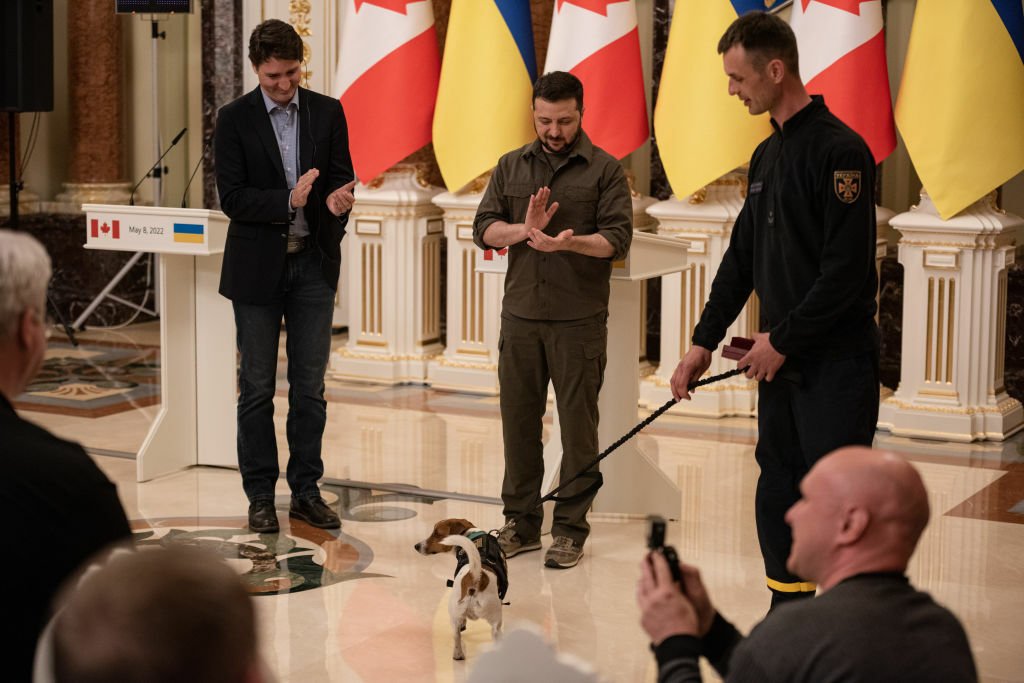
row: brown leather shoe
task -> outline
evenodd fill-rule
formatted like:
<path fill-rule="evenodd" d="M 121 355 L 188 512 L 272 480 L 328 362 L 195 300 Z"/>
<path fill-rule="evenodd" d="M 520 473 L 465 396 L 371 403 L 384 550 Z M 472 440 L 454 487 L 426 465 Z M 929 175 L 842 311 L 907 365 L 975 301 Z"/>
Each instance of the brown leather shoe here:
<path fill-rule="evenodd" d="M 258 533 L 275 533 L 279 531 L 279 525 L 276 512 L 276 508 L 273 501 L 258 501 L 250 505 L 248 513 L 248 525 L 251 530 Z"/>
<path fill-rule="evenodd" d="M 302 520 L 317 528 L 334 529 L 341 527 L 341 521 L 338 515 L 319 497 L 302 499 L 292 498 L 289 513 L 290 517 Z"/>

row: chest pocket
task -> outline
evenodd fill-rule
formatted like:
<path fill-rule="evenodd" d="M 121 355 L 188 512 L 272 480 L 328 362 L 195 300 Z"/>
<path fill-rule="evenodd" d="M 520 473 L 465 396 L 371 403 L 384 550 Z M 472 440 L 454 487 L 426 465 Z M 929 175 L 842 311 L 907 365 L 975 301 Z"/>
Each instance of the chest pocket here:
<path fill-rule="evenodd" d="M 526 183 L 507 183 L 505 187 L 504 193 L 506 197 L 515 198 L 528 198 L 533 192 L 532 186 Z"/>
<path fill-rule="evenodd" d="M 598 198 L 598 191 L 596 187 L 580 186 L 567 186 L 561 190 L 560 194 L 564 194 L 567 199 L 578 202 L 596 202 Z"/>
<path fill-rule="evenodd" d="M 567 228 L 573 228 L 576 234 L 589 234 L 597 231 L 597 210 L 599 194 L 597 187 L 576 185 L 563 187 L 558 190 L 556 199 L 560 202 L 560 208 L 553 218 L 553 222 L 558 222 L 562 229 Z"/>
<path fill-rule="evenodd" d="M 524 221 L 529 204 L 529 197 L 536 190 L 529 183 L 506 183 L 504 190 L 504 197 L 507 207 L 508 205 L 510 222 L 514 223 Z"/>

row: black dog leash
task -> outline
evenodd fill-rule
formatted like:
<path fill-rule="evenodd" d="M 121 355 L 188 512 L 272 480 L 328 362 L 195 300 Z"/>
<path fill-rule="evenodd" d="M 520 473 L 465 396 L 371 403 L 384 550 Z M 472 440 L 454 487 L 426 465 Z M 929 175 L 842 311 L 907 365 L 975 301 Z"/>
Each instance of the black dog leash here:
<path fill-rule="evenodd" d="M 603 477 L 600 471 L 589 471 L 597 464 L 676 404 L 678 399 L 672 398 L 635 426 L 607 448 L 571 478 L 542 497 L 524 512 L 512 518 L 502 528 L 488 532 L 499 537 L 506 529 L 514 528 L 517 522 L 528 514 L 548 501 L 571 502 L 582 499 L 596 492 L 603 483 Z M 738 368 L 691 383 L 686 386 L 688 391 L 738 375 L 746 371 L 748 367 Z M 585 490 L 572 496 L 558 497 L 558 493 L 578 479 L 588 479 L 592 480 Z"/>

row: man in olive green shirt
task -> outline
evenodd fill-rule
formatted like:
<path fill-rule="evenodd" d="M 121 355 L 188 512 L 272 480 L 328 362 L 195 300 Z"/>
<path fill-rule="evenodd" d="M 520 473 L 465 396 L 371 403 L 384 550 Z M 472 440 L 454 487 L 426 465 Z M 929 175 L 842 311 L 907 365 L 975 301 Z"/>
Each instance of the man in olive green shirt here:
<path fill-rule="evenodd" d="M 632 238 L 632 201 L 621 165 L 614 157 L 594 146 L 582 129 L 583 87 L 577 78 L 563 71 L 543 75 L 534 85 L 533 114 L 538 140 L 501 157 L 478 209 L 474 224 L 474 242 L 483 249 L 509 247 L 499 346 L 500 401 L 506 466 L 502 492 L 506 520 L 523 515 L 514 528 L 505 531 L 498 540 L 507 556 L 541 548 L 540 535 L 543 511 L 536 507 L 544 472 L 542 430 L 549 380 L 553 383 L 561 426 L 562 451 L 561 474 L 563 482 L 586 466 L 598 453 L 598 399 L 606 362 L 608 304 L 612 263 L 625 257 Z M 594 494 L 579 500 L 555 503 L 551 545 L 545 557 L 545 566 L 564 569 L 577 565 L 590 529 L 586 516 Z M 559 495 L 569 497 L 586 488 L 585 479 L 570 486 Z"/>

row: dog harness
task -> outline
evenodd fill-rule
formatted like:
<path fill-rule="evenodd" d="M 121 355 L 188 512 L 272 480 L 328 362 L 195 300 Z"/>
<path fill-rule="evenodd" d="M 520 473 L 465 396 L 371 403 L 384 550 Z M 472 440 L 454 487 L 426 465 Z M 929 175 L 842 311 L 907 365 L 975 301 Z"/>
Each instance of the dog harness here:
<path fill-rule="evenodd" d="M 484 531 L 471 531 L 466 535 L 474 544 L 479 552 L 482 566 L 486 567 L 494 573 L 498 583 L 498 591 L 499 599 L 503 599 L 508 589 L 508 577 L 506 560 L 496 537 Z M 460 548 L 455 548 L 457 563 L 455 571 L 455 577 L 462 568 L 469 564 L 468 555 Z M 453 587 L 455 581 L 452 579 L 447 581 L 448 587 Z"/>

